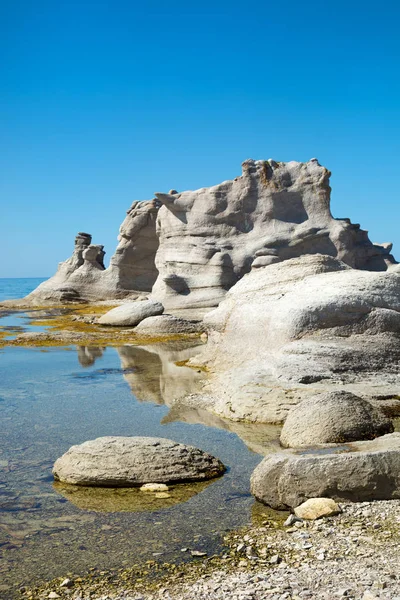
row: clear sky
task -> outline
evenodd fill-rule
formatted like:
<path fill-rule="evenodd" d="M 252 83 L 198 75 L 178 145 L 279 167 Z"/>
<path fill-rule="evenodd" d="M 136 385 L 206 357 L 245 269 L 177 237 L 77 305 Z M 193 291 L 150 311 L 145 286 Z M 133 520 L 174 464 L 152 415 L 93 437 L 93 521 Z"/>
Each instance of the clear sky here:
<path fill-rule="evenodd" d="M 241 162 L 247 158 L 303 161 L 315 157 L 332 171 L 332 210 L 335 217 L 349 217 L 369 231 L 372 242 L 394 241 L 394 254 L 400 259 L 399 200 L 400 126 L 400 3 L 396 0 L 379 2 L 367 0 L 307 1 L 165 0 L 4 0 L 0 4 L 0 107 L 1 152 L 0 277 L 50 276 L 72 252 L 76 231 L 92 232 L 94 243 L 104 243 L 108 259 L 114 251 L 119 226 L 133 199 L 151 199 L 155 191 L 194 189 L 235 177 L 241 173 Z"/>

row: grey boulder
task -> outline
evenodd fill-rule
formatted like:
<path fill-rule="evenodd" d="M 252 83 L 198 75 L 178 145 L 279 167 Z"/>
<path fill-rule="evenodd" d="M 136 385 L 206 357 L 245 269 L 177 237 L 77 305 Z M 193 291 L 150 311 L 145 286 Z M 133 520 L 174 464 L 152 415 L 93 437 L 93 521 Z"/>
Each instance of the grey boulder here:
<path fill-rule="evenodd" d="M 297 507 L 308 499 L 325 497 L 340 501 L 352 501 L 357 502 L 396 499 L 400 499 L 400 433 L 392 433 L 370 441 L 365 441 L 322 449 L 314 454 L 295 454 L 292 450 L 266 456 L 256 468 L 251 477 L 251 492 L 260 502 L 279 510 Z"/>
<path fill-rule="evenodd" d="M 290 410 L 281 432 L 280 441 L 284 447 L 294 447 L 311 446 L 317 444 L 349 442 L 366 439 L 372 439 L 378 436 L 393 432 L 393 424 L 380 410 L 374 407 L 367 401 L 349 392 L 343 390 L 324 393 L 305 399 Z"/>
<path fill-rule="evenodd" d="M 140 437 L 114 437 L 110 436 L 95 439 L 73 446 L 54 463 L 53 473 L 55 480 L 76 485 L 114 487 L 124 487 L 141 486 L 146 483 L 172 483 L 208 480 L 222 474 L 226 469 L 220 460 L 199 449 L 162 438 Z"/>
<path fill-rule="evenodd" d="M 142 300 L 144 301 L 131 302 L 123 304 L 109 311 L 100 317 L 98 323 L 102 325 L 117 326 L 128 326 L 133 327 L 139 324 L 143 320 L 149 317 L 162 314 L 164 310 L 163 304 L 152 300 Z"/>
<path fill-rule="evenodd" d="M 147 318 L 140 322 L 136 329 L 136 332 L 145 335 L 165 335 L 183 334 L 200 333 L 205 329 L 200 322 L 186 320 L 167 314 L 161 314 L 163 315 L 152 316 Z"/>

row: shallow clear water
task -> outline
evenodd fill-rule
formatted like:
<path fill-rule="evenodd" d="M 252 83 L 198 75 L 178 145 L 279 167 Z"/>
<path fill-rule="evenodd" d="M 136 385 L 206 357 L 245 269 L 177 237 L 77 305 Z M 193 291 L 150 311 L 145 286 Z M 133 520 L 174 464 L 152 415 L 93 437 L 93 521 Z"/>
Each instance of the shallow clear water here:
<path fill-rule="evenodd" d="M 199 352 L 195 346 L 175 342 L 144 347 L 124 346 L 120 348 L 77 347 L 36 349 L 13 347 L 0 349 L 0 598 L 12 598 L 12 589 L 42 579 L 73 573 L 84 573 L 90 568 L 113 569 L 152 559 L 167 561 L 190 558 L 189 553 L 180 551 L 183 547 L 212 553 L 221 550 L 223 532 L 250 522 L 255 503 L 249 492 L 249 476 L 261 458 L 259 454 L 277 434 L 277 428 L 229 423 L 201 411 L 168 409 L 172 399 L 196 389 L 203 375 L 186 367 L 178 367 L 175 363 Z M 221 478 L 203 486 L 188 488 L 180 486 L 173 491 L 171 500 L 144 506 L 137 492 L 95 492 L 54 486 L 51 471 L 54 461 L 72 445 L 104 435 L 160 436 L 197 446 L 219 457 L 228 467 L 228 472 Z"/>

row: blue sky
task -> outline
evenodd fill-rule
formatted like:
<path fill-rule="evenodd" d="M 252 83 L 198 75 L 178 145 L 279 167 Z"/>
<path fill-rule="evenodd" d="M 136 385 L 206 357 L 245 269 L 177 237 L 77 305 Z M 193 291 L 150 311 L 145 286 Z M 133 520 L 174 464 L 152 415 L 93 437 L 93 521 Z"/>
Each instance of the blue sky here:
<path fill-rule="evenodd" d="M 49 276 L 72 251 L 76 231 L 92 232 L 94 243 L 104 243 L 108 259 L 114 251 L 119 226 L 132 200 L 152 198 L 155 191 L 194 189 L 238 176 L 245 158 L 305 161 L 315 156 L 332 171 L 332 210 L 335 217 L 349 217 L 369 231 L 373 242 L 394 241 L 394 253 L 400 256 L 398 164 L 400 159 L 399 2 L 343 1 L 274 2 L 149 0 L 80 1 L 4 0 L 0 6 L 0 51 L 2 70 L 0 81 L 0 166 L 1 172 L 0 277 Z"/>

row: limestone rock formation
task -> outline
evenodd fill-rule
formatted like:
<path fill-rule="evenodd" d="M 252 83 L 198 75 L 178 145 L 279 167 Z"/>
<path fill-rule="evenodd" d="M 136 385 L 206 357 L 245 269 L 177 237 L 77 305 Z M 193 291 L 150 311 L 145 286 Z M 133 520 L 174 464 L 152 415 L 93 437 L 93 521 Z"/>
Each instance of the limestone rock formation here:
<path fill-rule="evenodd" d="M 78 485 L 114 487 L 133 487 L 148 483 L 161 483 L 199 481 L 211 479 L 220 475 L 225 471 L 224 465 L 216 458 L 194 447 L 182 444 L 163 438 L 139 437 L 113 437 L 109 436 L 95 439 L 72 447 L 61 457 L 56 462 L 53 469 L 53 474 L 56 481 Z"/>
<path fill-rule="evenodd" d="M 102 246 L 89 246 L 92 238 L 87 234 L 79 234 L 73 257 L 60 265 L 57 274 L 29 295 L 29 301 L 80 300 L 109 300 L 150 293 L 169 310 L 206 309 L 217 306 L 228 290 L 250 271 L 302 255 L 318 253 L 335 257 L 354 269 L 382 271 L 395 262 L 391 254 L 391 244 L 373 244 L 358 224 L 353 224 L 347 219 L 333 219 L 330 210 L 329 171 L 313 159 L 306 163 L 245 160 L 241 176 L 212 187 L 179 193 L 175 190 L 157 194 L 154 200 L 133 203 L 120 229 L 119 244 L 108 268 L 104 271 Z"/>
<path fill-rule="evenodd" d="M 281 432 L 280 441 L 284 447 L 294 447 L 311 446 L 318 444 L 350 442 L 359 440 L 372 439 L 378 436 L 393 432 L 393 424 L 380 410 L 374 407 L 367 401 L 349 392 L 339 390 L 314 396 L 304 400 L 290 410 Z"/>
<path fill-rule="evenodd" d="M 156 219 L 161 203 L 155 199 L 150 201 L 133 202 L 120 228 L 118 239 L 119 243 L 115 253 L 111 259 L 109 268 L 106 275 L 110 282 L 110 294 L 113 287 L 121 292 L 133 291 L 150 292 L 158 276 L 158 272 L 154 262 L 159 243 L 156 233 Z"/>
<path fill-rule="evenodd" d="M 295 454 L 289 451 L 268 455 L 256 468 L 251 477 L 251 492 L 260 501 L 278 510 L 297 507 L 303 502 L 310 498 L 328 497 L 338 501 L 359 501 L 400 499 L 400 433 L 392 433 L 370 441 L 356 442 L 340 448 L 331 447 L 331 454 L 322 453 Z"/>
<path fill-rule="evenodd" d="M 75 242 L 75 249 L 71 258 L 60 264 L 56 274 L 37 288 L 26 298 L 34 303 L 46 301 L 66 301 L 70 300 L 83 301 L 110 300 L 128 297 L 136 297 L 150 292 L 158 274 L 155 264 L 155 256 L 158 246 L 158 239 L 156 233 L 156 217 L 160 204 L 156 199 L 150 201 L 134 202 L 128 211 L 125 219 L 120 228 L 119 244 L 108 268 L 104 269 L 103 259 L 104 255 L 103 246 L 91 245 L 91 235 L 79 232 Z"/>
<path fill-rule="evenodd" d="M 144 300 L 137 302 L 127 302 L 107 312 L 99 318 L 98 323 L 102 325 L 124 327 L 133 327 L 137 325 L 146 318 L 162 314 L 164 310 L 163 304 L 152 300 Z"/>
<path fill-rule="evenodd" d="M 176 308 L 217 306 L 229 289 L 249 271 L 306 254 L 318 253 L 333 256 L 356 269 L 384 270 L 394 261 L 390 254 L 390 246 L 371 244 L 366 233 L 347 219 L 333 219 L 330 210 L 329 171 L 320 165 L 315 158 L 306 163 L 246 160 L 243 164 L 242 176 L 212 187 L 180 193 L 155 194 L 163 205 L 158 214 L 157 227 L 160 244 L 155 258 L 159 274 L 152 293 L 162 301 L 166 309 Z"/>
<path fill-rule="evenodd" d="M 91 245 L 91 234 L 81 232 L 76 235 L 75 242 L 74 251 L 71 257 L 64 262 L 60 263 L 57 271 L 55 275 L 38 286 L 27 298 L 33 300 L 37 298 L 44 301 L 76 301 L 80 299 L 82 294 L 82 289 L 87 289 L 86 297 L 90 296 L 90 291 L 91 286 L 96 286 L 100 280 L 100 274 L 104 273 L 104 263 L 103 261 L 105 253 L 102 245 Z"/>
<path fill-rule="evenodd" d="M 284 420 L 289 409 L 307 396 L 331 390 L 340 385 L 361 396 L 386 393 L 396 395 L 400 381 L 399 365 L 400 303 L 400 274 L 397 267 L 384 272 L 354 270 L 335 258 L 319 255 L 305 255 L 247 273 L 230 291 L 217 309 L 207 314 L 204 320 L 209 329 L 209 341 L 203 357 L 192 359 L 191 364 L 207 365 L 211 373 L 211 380 L 204 390 L 215 402 L 208 408 L 219 415 L 233 419 L 266 422 L 279 422 Z"/>

